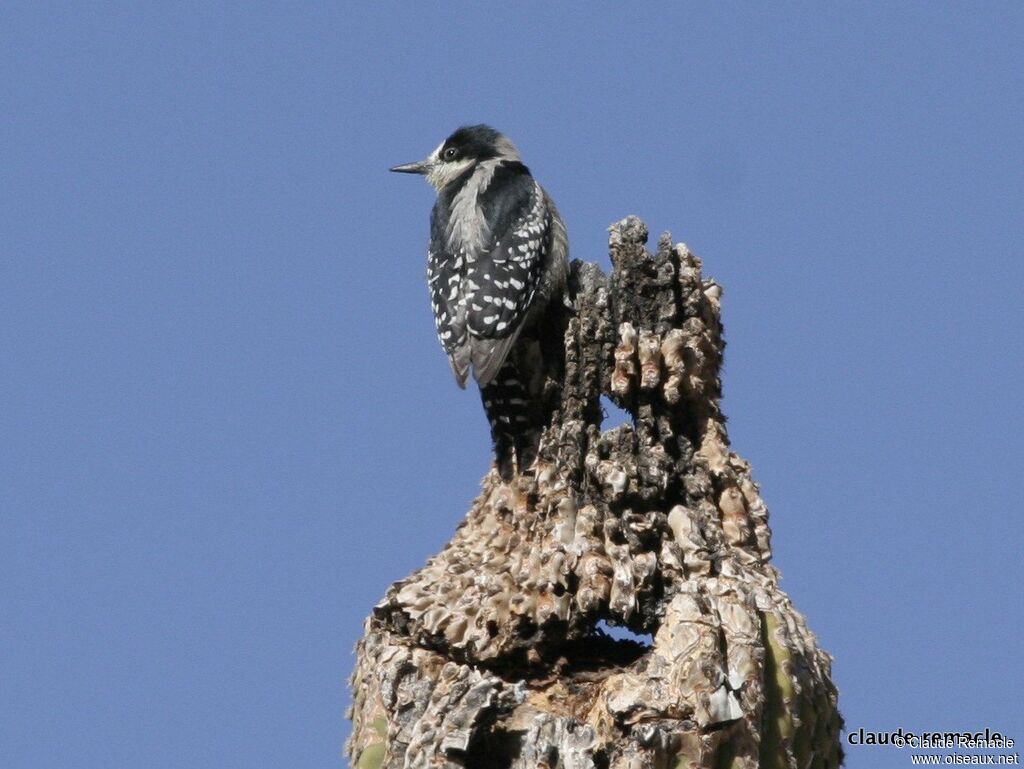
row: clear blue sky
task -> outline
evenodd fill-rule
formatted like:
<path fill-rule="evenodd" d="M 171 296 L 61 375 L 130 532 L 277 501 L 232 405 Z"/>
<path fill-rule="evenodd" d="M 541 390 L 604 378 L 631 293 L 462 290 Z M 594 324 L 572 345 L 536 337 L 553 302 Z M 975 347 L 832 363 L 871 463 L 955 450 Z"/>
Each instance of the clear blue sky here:
<path fill-rule="evenodd" d="M 477 396 L 457 390 L 434 338 L 424 280 L 429 187 L 385 169 L 421 157 L 459 123 L 487 121 L 509 134 L 563 210 L 575 256 L 607 263 L 605 227 L 632 212 L 690 245 L 725 288 L 726 405 L 735 448 L 751 461 L 770 507 L 782 582 L 829 652 L 850 728 L 1001 729 L 1024 742 L 1021 541 L 1024 152 L 1024 13 L 1018 3 L 626 5 L 314 4 L 6 3 L 0 9 L 0 767 L 8 769 L 339 767 L 352 648 L 367 612 L 388 586 L 442 547 L 468 506 L 488 461 L 487 433 Z M 904 753 L 850 749 L 849 767 L 908 767 Z"/>

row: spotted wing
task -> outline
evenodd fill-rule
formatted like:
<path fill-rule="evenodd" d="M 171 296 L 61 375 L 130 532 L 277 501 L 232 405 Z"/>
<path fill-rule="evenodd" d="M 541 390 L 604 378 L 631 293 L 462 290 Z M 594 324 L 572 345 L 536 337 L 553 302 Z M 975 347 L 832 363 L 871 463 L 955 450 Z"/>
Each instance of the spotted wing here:
<path fill-rule="evenodd" d="M 460 387 L 465 387 L 471 361 L 471 351 L 467 342 L 466 311 L 466 297 L 463 291 L 463 266 L 465 259 L 464 254 L 452 254 L 446 245 L 443 230 L 438 224 L 436 215 L 432 220 L 430 245 L 428 249 L 427 277 L 436 329 L 440 343 L 447 354 L 455 378 Z"/>
<path fill-rule="evenodd" d="M 513 187 L 519 194 L 505 197 L 488 211 L 486 198 L 482 203 L 491 228 L 491 242 L 489 250 L 472 264 L 467 272 L 467 301 L 465 324 L 471 350 L 470 356 L 475 377 L 481 385 L 490 382 L 498 372 L 520 331 L 532 304 L 549 250 L 552 214 L 542 190 L 531 177 L 526 176 Z"/>

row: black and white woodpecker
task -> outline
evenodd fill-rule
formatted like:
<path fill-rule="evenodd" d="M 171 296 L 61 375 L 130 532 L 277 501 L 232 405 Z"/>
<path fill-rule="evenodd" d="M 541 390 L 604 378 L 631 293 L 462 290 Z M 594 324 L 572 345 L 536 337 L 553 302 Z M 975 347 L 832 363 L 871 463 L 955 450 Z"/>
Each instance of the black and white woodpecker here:
<path fill-rule="evenodd" d="M 510 140 L 489 126 L 477 125 L 457 129 L 423 161 L 396 166 L 391 171 L 424 175 L 438 193 L 431 217 L 427 278 L 438 336 L 459 386 L 464 388 L 470 371 L 478 384 L 490 426 L 499 472 L 506 481 L 512 477 L 512 459 L 521 473 L 531 464 L 540 430 L 534 419 L 537 371 L 531 371 L 530 356 L 522 353 L 528 336 L 535 334 L 547 308 L 564 297 L 567 273 L 568 245 L 565 226 L 547 192 L 535 181 Z"/>

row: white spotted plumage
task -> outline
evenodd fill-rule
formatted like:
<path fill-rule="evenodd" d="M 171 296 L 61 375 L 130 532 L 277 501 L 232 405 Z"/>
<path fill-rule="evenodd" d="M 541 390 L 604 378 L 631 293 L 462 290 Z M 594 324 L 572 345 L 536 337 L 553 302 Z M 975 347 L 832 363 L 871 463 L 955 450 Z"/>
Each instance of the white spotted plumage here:
<path fill-rule="evenodd" d="M 481 195 L 487 191 L 495 174 L 495 163 L 480 163 L 453 200 L 450 217 L 444 226 L 442 243 L 435 241 L 428 253 L 428 281 L 439 340 L 449 356 L 457 379 L 463 384 L 471 368 L 480 385 L 484 385 L 496 374 L 502 360 L 492 361 L 495 350 L 503 360 L 509 346 L 500 343 L 516 333 L 527 319 L 546 270 L 564 273 L 565 251 L 549 259 L 556 246 L 552 233 L 553 214 L 549 199 L 541 186 L 531 179 L 527 200 L 520 214 L 504 232 L 491 233 L 479 201 Z"/>

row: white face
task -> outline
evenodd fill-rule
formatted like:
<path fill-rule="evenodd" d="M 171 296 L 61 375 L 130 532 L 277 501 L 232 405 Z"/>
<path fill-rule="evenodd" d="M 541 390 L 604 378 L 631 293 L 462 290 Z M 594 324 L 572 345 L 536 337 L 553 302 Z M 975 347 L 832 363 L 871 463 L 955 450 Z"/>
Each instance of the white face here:
<path fill-rule="evenodd" d="M 467 171 L 476 161 L 471 158 L 465 158 L 449 161 L 444 160 L 440 154 L 443 147 L 443 142 L 430 155 L 425 162 L 430 169 L 426 175 L 426 179 L 435 189 L 439 191 Z"/>

